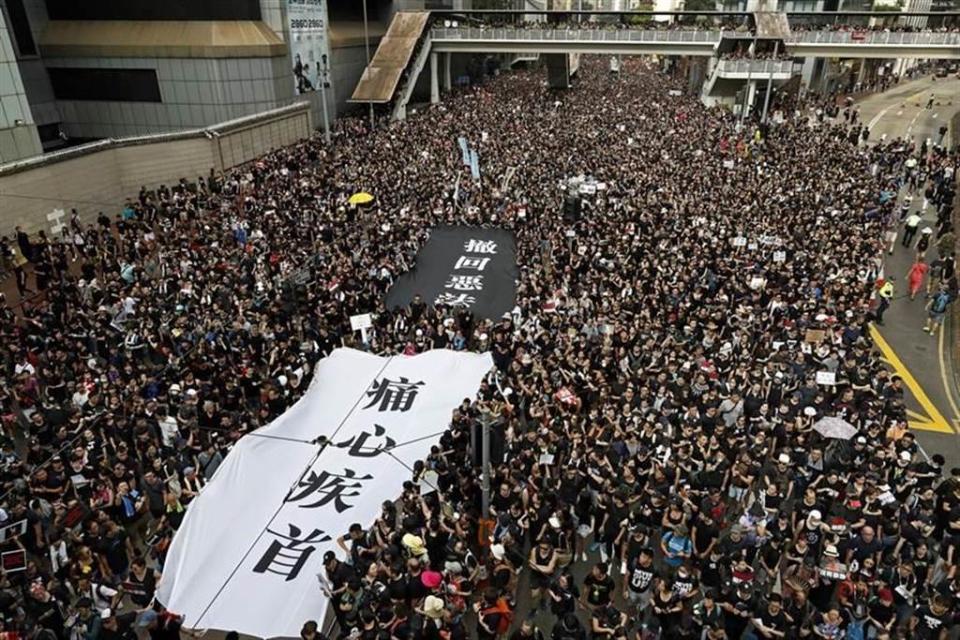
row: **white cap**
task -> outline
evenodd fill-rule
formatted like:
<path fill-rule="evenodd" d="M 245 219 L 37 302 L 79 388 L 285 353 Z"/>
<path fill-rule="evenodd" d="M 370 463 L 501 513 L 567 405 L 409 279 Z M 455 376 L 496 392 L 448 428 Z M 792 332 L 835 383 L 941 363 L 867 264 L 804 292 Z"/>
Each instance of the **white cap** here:
<path fill-rule="evenodd" d="M 906 461 L 910 461 L 912 458 L 912 454 L 908 451 L 902 451 L 899 455 L 900 459 Z"/>
<path fill-rule="evenodd" d="M 500 560 L 505 556 L 505 547 L 501 544 L 494 544 L 490 546 L 491 553 L 495 559 Z"/>
<path fill-rule="evenodd" d="M 778 457 L 778 462 L 785 464 L 789 464 L 790 463 L 790 459 L 789 455 L 785 453 L 781 453 Z"/>

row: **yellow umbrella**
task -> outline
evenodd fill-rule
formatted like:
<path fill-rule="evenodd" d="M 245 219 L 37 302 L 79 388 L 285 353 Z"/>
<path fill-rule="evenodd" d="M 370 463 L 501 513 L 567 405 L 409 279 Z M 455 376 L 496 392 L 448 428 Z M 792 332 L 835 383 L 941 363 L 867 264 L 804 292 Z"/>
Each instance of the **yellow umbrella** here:
<path fill-rule="evenodd" d="M 362 205 L 370 203 L 374 200 L 374 196 L 368 193 L 364 192 L 360 192 L 353 195 L 349 198 L 349 204 L 354 205 Z"/>

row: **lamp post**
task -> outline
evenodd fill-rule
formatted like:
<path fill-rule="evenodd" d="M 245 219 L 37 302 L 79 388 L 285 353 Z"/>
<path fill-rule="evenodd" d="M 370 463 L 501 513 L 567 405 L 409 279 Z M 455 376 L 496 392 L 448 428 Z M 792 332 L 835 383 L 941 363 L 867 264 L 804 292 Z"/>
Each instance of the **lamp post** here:
<path fill-rule="evenodd" d="M 320 86 L 322 97 L 322 107 L 324 130 L 324 139 L 326 144 L 330 146 L 331 138 L 327 98 L 327 88 L 329 87 L 328 76 L 329 69 L 328 64 L 328 59 L 326 54 L 322 54 L 318 77 L 318 82 Z"/>
<path fill-rule="evenodd" d="M 772 71 L 769 77 L 768 76 L 767 89 L 762 110 L 761 122 L 766 124 L 770 98 L 772 91 L 772 86 L 773 82 Z M 777 62 L 777 57 L 779 53 L 779 40 L 776 40 L 774 48 L 774 56 L 773 61 L 775 67 Z"/>
<path fill-rule="evenodd" d="M 368 70 L 370 63 L 370 46 L 368 21 L 367 0 L 363 0 L 364 41 L 365 45 L 366 63 Z M 370 129 L 373 130 L 374 126 L 374 110 L 373 103 L 369 101 L 369 111 Z"/>

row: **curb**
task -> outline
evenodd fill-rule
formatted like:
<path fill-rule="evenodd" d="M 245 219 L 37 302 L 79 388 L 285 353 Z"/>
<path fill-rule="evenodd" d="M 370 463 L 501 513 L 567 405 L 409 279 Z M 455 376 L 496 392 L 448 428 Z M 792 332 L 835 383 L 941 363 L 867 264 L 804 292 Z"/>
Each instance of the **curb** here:
<path fill-rule="evenodd" d="M 950 329 L 947 335 L 950 342 L 947 347 L 952 373 L 954 388 L 960 390 L 960 305 L 954 304 L 953 311 L 950 315 L 948 326 L 944 330 Z M 957 148 L 960 134 L 960 111 L 949 120 L 947 136 L 950 142 Z M 955 230 L 960 228 L 960 189 L 955 199 L 953 213 L 953 225 Z M 955 175 L 955 179 L 960 186 L 960 175 Z"/>

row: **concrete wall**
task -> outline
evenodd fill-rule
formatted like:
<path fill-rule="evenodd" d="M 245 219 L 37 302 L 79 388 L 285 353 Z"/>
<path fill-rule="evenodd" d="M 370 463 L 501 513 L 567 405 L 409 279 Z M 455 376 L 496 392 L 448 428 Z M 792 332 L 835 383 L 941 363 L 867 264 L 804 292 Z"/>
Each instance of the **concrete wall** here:
<path fill-rule="evenodd" d="M 13 44 L 6 22 L 5 15 L 0 10 L 0 162 L 18 160 L 40 152 L 40 141 L 17 63 Z"/>
<path fill-rule="evenodd" d="M 309 105 L 303 103 L 215 126 L 206 131 L 195 131 L 169 136 L 145 137 L 103 141 L 18 163 L 0 166 L 0 234 L 9 235 L 18 224 L 29 233 L 52 227 L 46 215 L 56 209 L 69 210 L 74 207 L 87 221 L 92 221 L 100 210 L 111 216 L 118 212 L 127 197 L 135 197 L 141 186 L 153 188 L 162 184 L 172 184 L 184 177 L 193 182 L 200 176 L 244 163 L 271 150 L 293 143 L 310 135 L 313 129 Z"/>
<path fill-rule="evenodd" d="M 347 103 L 361 77 L 366 66 L 366 58 L 365 49 L 362 43 L 357 46 L 344 46 L 331 49 L 331 79 L 336 95 L 333 102 L 336 113 L 340 114 L 357 107 Z M 371 41 L 371 57 L 376 50 L 377 41 Z"/>
<path fill-rule="evenodd" d="M 65 132 L 71 137 L 96 138 L 128 136 L 180 131 L 185 128 L 207 127 L 231 118 L 237 118 L 289 104 L 293 97 L 293 84 L 286 57 L 262 58 L 203 59 L 155 58 L 87 58 L 81 59 L 45 58 L 47 67 L 76 67 L 152 69 L 157 71 L 162 103 L 136 102 L 77 101 L 65 100 L 57 101 Z"/>

